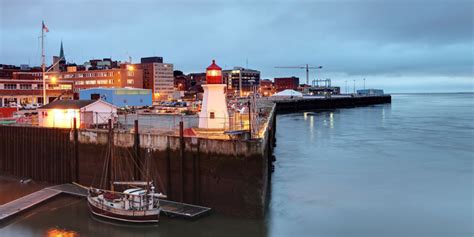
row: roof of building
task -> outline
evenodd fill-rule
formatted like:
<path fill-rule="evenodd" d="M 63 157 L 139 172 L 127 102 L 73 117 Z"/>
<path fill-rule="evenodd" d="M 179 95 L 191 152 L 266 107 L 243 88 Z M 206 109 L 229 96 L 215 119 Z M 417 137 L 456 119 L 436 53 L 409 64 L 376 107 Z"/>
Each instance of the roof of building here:
<path fill-rule="evenodd" d="M 83 89 L 80 91 L 85 91 L 92 90 L 92 91 L 96 90 L 113 91 L 127 91 L 134 90 L 147 91 L 151 91 L 151 89 L 136 88 L 126 87 L 122 88 L 112 87 L 96 87 L 94 88 Z"/>
<path fill-rule="evenodd" d="M 280 92 L 279 92 L 271 96 L 277 97 L 275 96 L 289 96 L 302 97 L 303 95 L 302 93 L 294 90 L 288 89 L 285 90 Z"/>
<path fill-rule="evenodd" d="M 50 103 L 39 108 L 40 109 L 79 109 L 89 105 L 95 102 L 97 102 L 97 100 L 57 100 Z"/>

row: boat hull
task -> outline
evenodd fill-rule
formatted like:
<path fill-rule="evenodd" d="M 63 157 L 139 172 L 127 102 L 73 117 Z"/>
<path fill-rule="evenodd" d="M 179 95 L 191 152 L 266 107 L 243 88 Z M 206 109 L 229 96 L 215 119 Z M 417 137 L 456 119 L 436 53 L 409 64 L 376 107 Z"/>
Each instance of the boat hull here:
<path fill-rule="evenodd" d="M 158 223 L 159 221 L 159 213 L 157 214 L 145 215 L 125 215 L 111 212 L 100 208 L 95 206 L 89 202 L 88 203 L 89 208 L 91 212 L 91 213 L 97 216 L 108 219 L 113 220 L 124 222 L 141 223 Z"/>

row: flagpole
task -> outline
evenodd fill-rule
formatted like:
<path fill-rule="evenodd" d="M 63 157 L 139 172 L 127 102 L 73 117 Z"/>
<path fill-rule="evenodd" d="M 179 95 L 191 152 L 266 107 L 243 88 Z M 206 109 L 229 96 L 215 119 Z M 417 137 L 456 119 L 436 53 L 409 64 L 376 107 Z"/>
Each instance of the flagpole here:
<path fill-rule="evenodd" d="M 42 72 L 43 90 L 43 105 L 45 105 L 47 104 L 46 97 L 46 90 L 45 73 L 45 60 L 44 43 L 44 21 L 42 21 L 42 27 L 41 25 L 42 30 L 41 39 L 42 57 Z"/>

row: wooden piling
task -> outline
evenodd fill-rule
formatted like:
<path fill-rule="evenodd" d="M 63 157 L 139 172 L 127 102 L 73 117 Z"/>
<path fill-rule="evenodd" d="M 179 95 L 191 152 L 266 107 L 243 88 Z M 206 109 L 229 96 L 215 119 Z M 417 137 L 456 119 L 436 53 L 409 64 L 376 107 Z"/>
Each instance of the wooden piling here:
<path fill-rule="evenodd" d="M 185 182 L 185 175 L 184 168 L 185 170 L 184 161 L 185 152 L 184 133 L 184 126 L 183 121 L 180 121 L 179 123 L 179 127 L 180 145 L 180 170 L 181 186 L 180 201 L 183 202 L 184 202 Z"/>
<path fill-rule="evenodd" d="M 141 167 L 140 158 L 140 144 L 139 131 L 139 127 L 138 120 L 135 120 L 134 123 L 134 160 L 135 164 L 134 167 L 134 177 L 133 175 L 134 180 L 140 180 L 141 178 L 140 171 Z"/>

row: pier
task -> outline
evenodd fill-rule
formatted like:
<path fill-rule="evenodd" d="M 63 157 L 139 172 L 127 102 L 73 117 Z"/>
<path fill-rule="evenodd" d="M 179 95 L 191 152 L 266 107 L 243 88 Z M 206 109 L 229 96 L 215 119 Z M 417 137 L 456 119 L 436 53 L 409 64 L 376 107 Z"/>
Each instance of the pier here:
<path fill-rule="evenodd" d="M 307 97 L 290 99 L 280 100 L 275 100 L 277 114 L 290 113 L 311 110 L 328 109 L 347 108 L 361 106 L 366 106 L 378 104 L 391 103 L 391 95 L 380 95 L 378 96 L 334 96 L 325 98 L 323 97 Z"/>
<path fill-rule="evenodd" d="M 25 196 L 0 206 L 0 223 L 23 212 L 32 208 L 42 203 L 44 203 L 61 194 L 71 195 L 83 198 L 87 196 L 87 190 L 72 184 L 63 184 L 61 185 L 51 186 Z M 176 217 L 188 219 L 194 219 L 207 214 L 211 211 L 211 208 L 166 200 L 160 198 L 160 205 L 162 209 L 162 214 L 171 217 Z"/>

